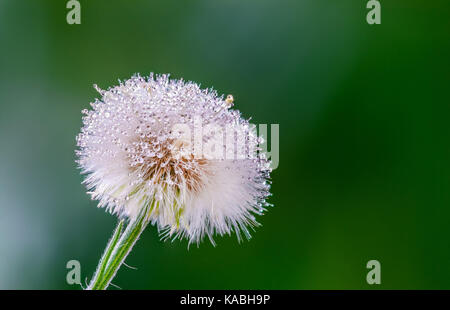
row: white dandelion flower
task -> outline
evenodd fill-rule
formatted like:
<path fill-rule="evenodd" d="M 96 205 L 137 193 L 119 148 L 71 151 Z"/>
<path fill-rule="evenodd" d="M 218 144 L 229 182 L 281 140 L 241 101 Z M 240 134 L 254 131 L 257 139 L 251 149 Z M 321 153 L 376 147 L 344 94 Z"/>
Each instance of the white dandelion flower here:
<path fill-rule="evenodd" d="M 191 243 L 199 243 L 206 235 L 214 245 L 213 236 L 236 233 L 239 240 L 241 233 L 250 238 L 249 229 L 258 225 L 254 215 L 261 215 L 268 205 L 270 163 L 257 146 L 261 142 L 248 120 L 243 119 L 239 111 L 231 109 L 233 96 L 221 97 L 212 89 L 202 89 L 195 83 L 181 80 L 169 79 L 168 75 L 157 75 L 146 78 L 135 76 L 117 86 L 104 91 L 96 87 L 103 98 L 91 104 L 93 110 L 83 110 L 83 126 L 77 138 L 79 165 L 86 176 L 84 183 L 88 188 L 93 199 L 99 200 L 99 206 L 122 218 L 132 220 L 136 219 L 145 206 L 149 222 L 156 225 L 164 238 L 186 238 Z M 213 144 L 214 153 L 220 156 L 206 156 L 204 148 Z M 216 130 L 205 134 L 205 129 L 213 125 Z M 180 124 L 184 126 L 185 132 L 177 131 Z M 240 146 L 245 156 L 238 156 Z"/>

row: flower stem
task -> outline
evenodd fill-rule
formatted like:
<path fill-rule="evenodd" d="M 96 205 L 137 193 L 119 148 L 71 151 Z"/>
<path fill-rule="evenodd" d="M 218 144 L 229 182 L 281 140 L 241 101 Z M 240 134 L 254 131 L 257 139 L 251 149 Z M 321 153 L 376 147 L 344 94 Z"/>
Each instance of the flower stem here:
<path fill-rule="evenodd" d="M 125 220 L 120 220 L 100 260 L 95 273 L 87 289 L 88 290 L 106 290 L 119 269 L 132 249 L 134 245 L 139 238 L 141 234 L 145 229 L 149 222 L 147 208 L 145 207 L 137 218 L 129 222 L 125 230 L 122 232 Z"/>

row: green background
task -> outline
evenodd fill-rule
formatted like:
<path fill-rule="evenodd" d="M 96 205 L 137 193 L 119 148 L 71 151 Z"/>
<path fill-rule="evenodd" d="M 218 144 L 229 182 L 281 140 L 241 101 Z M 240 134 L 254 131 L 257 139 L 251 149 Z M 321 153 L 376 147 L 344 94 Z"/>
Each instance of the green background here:
<path fill-rule="evenodd" d="M 255 123 L 280 124 L 280 165 L 272 174 L 274 207 L 259 220 L 264 225 L 254 233 L 251 241 L 238 244 L 235 237 L 218 238 L 215 249 L 208 241 L 187 250 L 187 241 L 161 242 L 155 227 L 148 227 L 126 262 L 139 270 L 122 267 L 113 283 L 127 289 L 450 289 L 450 124 L 450 5 L 449 1 L 381 1 L 381 25 L 367 25 L 365 0 L 327 0 L 275 1 L 252 0 L 188 1 L 131 1 L 81 0 L 81 25 L 67 25 L 65 1 L 0 0 L 0 289 L 80 289 L 66 284 L 66 262 L 75 258 L 81 262 L 82 278 L 90 278 L 116 222 L 115 218 L 97 207 L 86 194 L 74 160 L 75 138 L 81 127 L 81 111 L 98 96 L 91 84 L 106 88 L 136 73 L 171 73 L 174 78 L 184 78 L 235 96 L 236 107 Z M 366 263 L 372 259 L 380 260 L 382 285 L 372 287 L 366 283 Z"/>

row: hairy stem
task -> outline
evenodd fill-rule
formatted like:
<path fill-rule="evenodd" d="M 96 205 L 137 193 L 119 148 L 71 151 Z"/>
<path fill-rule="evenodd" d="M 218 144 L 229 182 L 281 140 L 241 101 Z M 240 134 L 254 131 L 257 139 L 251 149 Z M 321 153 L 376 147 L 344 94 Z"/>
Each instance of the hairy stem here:
<path fill-rule="evenodd" d="M 106 290 L 119 269 L 132 249 L 134 245 L 139 238 L 141 234 L 145 229 L 149 222 L 147 208 L 146 206 L 137 218 L 129 222 L 125 230 L 123 232 L 124 220 L 120 220 L 101 258 L 95 274 L 86 290 Z"/>

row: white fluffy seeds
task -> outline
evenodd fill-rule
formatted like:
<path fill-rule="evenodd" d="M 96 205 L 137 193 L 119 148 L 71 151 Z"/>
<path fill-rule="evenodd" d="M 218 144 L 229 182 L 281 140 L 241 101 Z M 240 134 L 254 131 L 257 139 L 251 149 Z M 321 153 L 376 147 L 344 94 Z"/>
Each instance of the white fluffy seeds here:
<path fill-rule="evenodd" d="M 247 120 L 242 119 L 238 110 L 229 110 L 234 101 L 231 95 L 224 99 L 211 89 L 202 90 L 196 83 L 171 79 L 166 75 L 152 76 L 146 78 L 136 76 L 106 91 L 96 88 L 103 97 L 91 104 L 93 110 L 83 110 L 83 126 L 77 138 L 79 165 L 86 176 L 85 182 L 93 199 L 99 199 L 99 207 L 104 207 L 113 214 L 134 219 L 145 206 L 149 207 L 150 218 L 165 238 L 187 238 L 190 242 L 198 243 L 207 235 L 212 243 L 214 233 L 221 235 L 236 232 L 239 239 L 241 231 L 249 238 L 248 229 L 258 225 L 253 214 L 262 214 L 267 205 L 266 199 L 269 195 L 269 161 L 263 156 L 255 155 L 259 139 Z"/>

